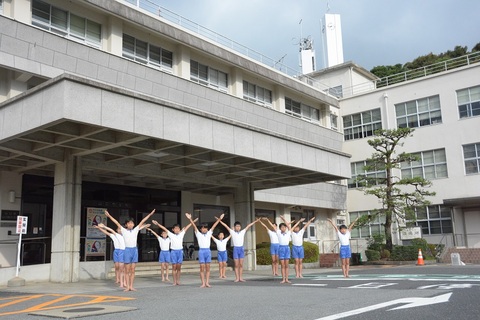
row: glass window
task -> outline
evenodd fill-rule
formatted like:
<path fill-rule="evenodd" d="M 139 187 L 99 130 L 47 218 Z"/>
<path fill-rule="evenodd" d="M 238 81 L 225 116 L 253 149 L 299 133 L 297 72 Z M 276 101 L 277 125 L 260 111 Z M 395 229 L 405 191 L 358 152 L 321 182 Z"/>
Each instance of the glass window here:
<path fill-rule="evenodd" d="M 355 139 L 365 138 L 366 137 L 373 136 L 375 131 L 382 128 L 381 121 L 381 113 L 380 109 L 375 109 L 360 113 L 349 115 L 343 117 L 344 131 L 344 137 L 345 141 Z"/>
<path fill-rule="evenodd" d="M 215 88 L 221 91 L 226 92 L 228 88 L 228 81 L 227 74 L 221 71 L 217 70 L 205 65 L 198 63 L 197 61 L 191 60 L 190 63 L 190 79 L 200 84 Z"/>
<path fill-rule="evenodd" d="M 457 99 L 459 114 L 459 118 L 467 118 L 476 116 L 480 115 L 480 86 L 476 86 L 474 87 L 468 88 L 457 91 Z"/>
<path fill-rule="evenodd" d="M 383 168 L 379 168 L 367 171 L 364 169 L 367 164 L 366 160 L 365 161 L 357 162 L 351 163 L 351 177 L 348 181 L 348 188 L 353 188 L 366 187 L 362 181 L 357 181 L 357 178 L 362 177 L 367 177 L 369 185 L 380 185 L 385 183 L 386 174 L 386 170 Z"/>
<path fill-rule="evenodd" d="M 471 174 L 475 174 L 480 172 L 480 143 L 475 144 L 464 145 L 463 148 L 463 152 L 465 167 L 465 172 L 467 175 Z"/>
<path fill-rule="evenodd" d="M 243 97 L 244 99 L 264 105 L 271 106 L 272 102 L 272 94 L 270 90 L 264 88 L 248 82 L 249 81 L 243 81 Z"/>
<path fill-rule="evenodd" d="M 406 127 L 415 128 L 442 122 L 439 95 L 398 104 L 395 105 L 397 125 L 398 128 Z"/>
<path fill-rule="evenodd" d="M 425 179 L 429 180 L 448 177 L 446 158 L 445 149 L 438 149 L 412 154 L 418 157 L 418 161 L 404 162 L 401 165 L 402 178 L 421 177 Z"/>
<path fill-rule="evenodd" d="M 416 225 L 421 227 L 423 235 L 438 234 L 443 234 L 452 233 L 452 228 L 451 213 L 450 208 L 440 205 L 432 205 L 424 208 L 420 208 L 416 210 Z"/>
<path fill-rule="evenodd" d="M 286 113 L 293 116 L 312 122 L 320 122 L 320 111 L 310 106 L 304 104 L 300 102 L 292 100 L 291 98 L 285 97 L 285 105 Z"/>
<path fill-rule="evenodd" d="M 163 70 L 168 71 L 172 71 L 173 62 L 172 58 L 173 54 L 169 51 L 162 48 L 158 46 L 152 45 L 147 42 L 137 39 L 127 34 L 123 34 L 123 38 L 122 53 L 123 57 Z"/>

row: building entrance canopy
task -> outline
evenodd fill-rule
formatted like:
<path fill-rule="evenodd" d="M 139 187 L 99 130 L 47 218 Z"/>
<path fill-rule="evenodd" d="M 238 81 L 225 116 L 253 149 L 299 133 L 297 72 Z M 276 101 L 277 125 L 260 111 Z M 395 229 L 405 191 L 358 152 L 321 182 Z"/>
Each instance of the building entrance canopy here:
<path fill-rule="evenodd" d="M 67 154 L 81 159 L 83 180 L 170 190 L 180 190 L 219 195 L 231 193 L 245 182 L 250 182 L 255 190 L 313 183 L 348 178 L 349 156 L 338 151 L 322 148 L 312 143 L 297 140 L 258 128 L 191 108 L 75 76 L 64 74 L 3 103 L 0 107 L 0 121 L 3 125 L 0 131 L 0 170 L 42 175 L 53 176 L 55 164 L 63 162 Z"/>

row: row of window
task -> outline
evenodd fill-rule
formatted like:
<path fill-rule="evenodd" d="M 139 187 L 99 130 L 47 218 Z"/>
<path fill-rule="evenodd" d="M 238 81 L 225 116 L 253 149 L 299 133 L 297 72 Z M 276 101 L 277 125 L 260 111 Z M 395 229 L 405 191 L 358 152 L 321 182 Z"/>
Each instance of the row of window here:
<path fill-rule="evenodd" d="M 442 205 L 433 205 L 417 209 L 416 216 L 415 225 L 421 227 L 423 235 L 446 234 L 454 232 L 453 231 L 451 215 L 451 209 Z M 353 238 L 369 238 L 376 234 L 384 234 L 385 230 L 384 228 L 385 218 L 384 216 L 376 216 L 375 220 L 364 226 L 352 229 L 351 236 Z M 350 213 L 350 221 L 354 221 L 359 217 L 366 215 L 371 215 L 372 211 L 358 211 Z"/>
<path fill-rule="evenodd" d="M 440 97 L 438 95 L 396 104 L 395 105 L 396 119 L 398 128 L 405 128 L 403 127 L 415 128 L 440 123 L 442 123 L 442 119 L 440 103 Z M 344 137 L 345 141 L 355 139 L 359 139 L 372 136 L 374 131 L 382 128 L 381 121 L 381 113 L 379 108 L 350 115 L 343 116 L 344 132 Z M 477 86 L 456 91 L 458 107 L 459 117 L 461 119 L 480 115 L 480 86 Z"/>
<path fill-rule="evenodd" d="M 429 180 L 444 178 L 448 177 L 446 154 L 445 149 L 438 149 L 413 153 L 419 160 L 406 162 L 401 163 L 401 178 L 409 178 L 420 177 Z M 387 172 L 381 168 L 369 170 L 364 170 L 368 163 L 365 161 L 351 163 L 351 177 L 348 181 L 348 188 L 366 187 L 362 182 L 357 181 L 357 176 L 365 176 L 372 185 L 376 185 L 383 184 Z M 465 174 L 467 175 L 480 173 L 480 143 L 463 145 L 463 153 L 465 168 Z"/>

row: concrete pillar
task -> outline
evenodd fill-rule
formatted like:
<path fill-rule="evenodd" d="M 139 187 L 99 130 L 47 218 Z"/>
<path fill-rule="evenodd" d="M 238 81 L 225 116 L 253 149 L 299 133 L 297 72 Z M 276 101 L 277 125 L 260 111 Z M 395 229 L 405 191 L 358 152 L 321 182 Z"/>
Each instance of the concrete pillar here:
<path fill-rule="evenodd" d="M 75 282 L 79 281 L 80 239 L 81 207 L 81 167 L 79 159 L 76 158 L 69 154 L 65 154 L 65 162 L 55 165 L 54 189 L 53 208 L 52 231 L 52 245 L 51 262 L 50 281 L 55 282 Z"/>
<path fill-rule="evenodd" d="M 250 183 L 244 182 L 242 187 L 237 189 L 235 192 L 234 198 L 235 220 L 240 222 L 243 228 L 255 219 L 254 200 L 254 194 L 253 189 Z M 256 266 L 256 239 L 254 229 L 257 225 L 253 225 L 247 232 L 245 236 L 244 249 L 245 249 L 244 270 L 255 270 Z"/>

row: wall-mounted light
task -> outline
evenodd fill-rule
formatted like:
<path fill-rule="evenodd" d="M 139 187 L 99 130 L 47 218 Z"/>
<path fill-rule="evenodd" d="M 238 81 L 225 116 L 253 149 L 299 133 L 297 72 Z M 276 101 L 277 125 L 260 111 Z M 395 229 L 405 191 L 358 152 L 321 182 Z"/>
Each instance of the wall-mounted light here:
<path fill-rule="evenodd" d="M 14 203 L 15 201 L 16 196 L 15 191 L 11 190 L 10 192 L 9 190 L 8 196 L 8 200 L 10 203 Z"/>

